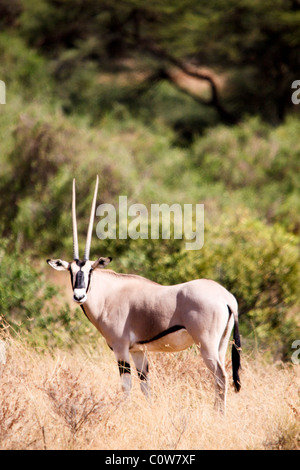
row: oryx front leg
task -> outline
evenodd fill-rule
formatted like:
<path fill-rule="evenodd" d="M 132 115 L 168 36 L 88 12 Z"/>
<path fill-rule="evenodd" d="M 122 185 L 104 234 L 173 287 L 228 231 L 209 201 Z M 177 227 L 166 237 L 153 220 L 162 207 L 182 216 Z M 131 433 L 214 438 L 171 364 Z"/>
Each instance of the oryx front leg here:
<path fill-rule="evenodd" d="M 131 373 L 131 371 L 129 359 L 129 352 L 121 354 L 117 352 L 114 351 L 115 353 L 116 358 L 118 362 L 118 366 L 120 375 L 122 389 L 125 394 L 129 397 L 132 384 Z"/>
<path fill-rule="evenodd" d="M 148 365 L 148 361 L 146 353 L 142 352 L 134 352 L 132 353 L 131 353 L 133 360 L 135 364 L 139 379 L 140 379 L 140 386 L 143 393 L 146 397 L 146 398 L 150 400 L 151 391 L 150 388 L 148 376 L 149 369 Z"/>

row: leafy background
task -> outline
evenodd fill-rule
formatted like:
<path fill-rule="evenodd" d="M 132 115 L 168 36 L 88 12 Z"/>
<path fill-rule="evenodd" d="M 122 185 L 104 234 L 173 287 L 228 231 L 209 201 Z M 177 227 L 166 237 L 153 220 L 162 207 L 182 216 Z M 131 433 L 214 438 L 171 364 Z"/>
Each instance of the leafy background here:
<path fill-rule="evenodd" d="M 300 2 L 296 0 L 257 1 L 215 0 L 209 2 L 156 0 L 147 5 L 140 0 L 109 1 L 99 0 L 0 0 L 0 79 L 6 82 L 6 104 L 0 108 L 0 214 L 1 247 L 0 280 L 1 315 L 40 349 L 62 345 L 70 347 L 87 337 L 91 341 L 97 337 L 79 310 L 70 307 L 65 291 L 51 280 L 44 260 L 49 257 L 69 257 L 72 252 L 71 223 L 71 180 L 76 177 L 78 201 L 77 212 L 81 250 L 84 242 L 95 174 L 100 178 L 99 203 L 117 204 L 119 195 L 127 195 L 129 203 L 201 203 L 205 203 L 205 243 L 200 251 L 186 251 L 183 240 L 98 240 L 94 232 L 92 256 L 113 256 L 115 271 L 138 273 L 164 284 L 177 283 L 200 277 L 213 278 L 229 289 L 238 298 L 243 345 L 246 350 L 262 349 L 270 359 L 290 360 L 292 342 L 299 337 L 299 297 L 300 185 L 299 181 L 300 133 L 299 108 L 291 103 L 291 83 L 300 78 L 299 49 Z"/>

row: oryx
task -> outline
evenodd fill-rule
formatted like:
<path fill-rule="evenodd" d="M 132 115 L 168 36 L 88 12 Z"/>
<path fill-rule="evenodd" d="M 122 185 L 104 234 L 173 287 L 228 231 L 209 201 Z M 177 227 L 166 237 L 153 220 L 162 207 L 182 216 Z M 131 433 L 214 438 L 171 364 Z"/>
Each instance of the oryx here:
<path fill-rule="evenodd" d="M 55 270 L 69 270 L 73 291 L 73 300 L 79 304 L 88 318 L 104 337 L 108 345 L 114 353 L 118 364 L 123 389 L 128 395 L 131 387 L 130 354 L 134 362 L 141 382 L 141 387 L 146 396 L 149 395 L 147 351 L 164 351 L 173 352 L 183 350 L 195 343 L 199 345 L 201 353 L 206 365 L 215 376 L 216 400 L 216 407 L 224 411 L 226 401 L 227 379 L 225 368 L 225 356 L 231 332 L 233 327 L 232 366 L 233 380 L 236 391 L 240 390 L 240 381 L 238 372 L 240 367 L 240 339 L 238 325 L 238 307 L 235 297 L 214 280 L 199 279 L 172 286 L 164 286 L 137 275 L 117 273 L 113 271 L 102 269 L 111 261 L 110 257 L 101 257 L 94 262 L 89 259 L 98 185 L 97 177 L 83 259 L 79 258 L 75 200 L 75 179 L 73 183 L 72 216 L 73 226 L 73 261 L 69 263 L 60 259 L 46 260 Z"/>

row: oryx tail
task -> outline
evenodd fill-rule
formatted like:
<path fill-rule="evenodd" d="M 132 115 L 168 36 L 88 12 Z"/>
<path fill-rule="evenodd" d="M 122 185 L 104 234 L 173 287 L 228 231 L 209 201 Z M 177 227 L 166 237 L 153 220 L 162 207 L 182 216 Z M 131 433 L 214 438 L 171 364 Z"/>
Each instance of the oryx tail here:
<path fill-rule="evenodd" d="M 232 351 L 232 370 L 233 380 L 236 392 L 239 392 L 241 385 L 239 374 L 239 370 L 241 366 L 240 355 L 241 348 L 241 344 L 239 330 L 238 319 L 237 312 L 232 312 L 232 310 L 228 307 L 232 314 L 233 314 L 234 320 L 233 338 Z"/>

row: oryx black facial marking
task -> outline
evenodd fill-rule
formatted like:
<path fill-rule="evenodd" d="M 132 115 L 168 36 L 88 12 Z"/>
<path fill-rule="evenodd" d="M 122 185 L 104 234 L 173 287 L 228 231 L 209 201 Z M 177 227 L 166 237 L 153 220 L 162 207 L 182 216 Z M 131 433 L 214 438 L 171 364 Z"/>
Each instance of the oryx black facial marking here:
<path fill-rule="evenodd" d="M 87 297 L 88 290 L 90 285 L 90 279 L 92 271 L 92 263 L 88 261 L 75 260 L 69 264 L 69 269 L 73 291 L 73 299 L 75 302 L 82 303 L 86 301 Z"/>
<path fill-rule="evenodd" d="M 74 260 L 76 261 L 76 265 L 81 268 L 84 266 L 85 266 L 86 262 L 85 260 L 81 261 L 79 260 Z"/>
<path fill-rule="evenodd" d="M 85 273 L 81 270 L 77 272 L 75 280 L 74 289 L 80 289 L 85 288 L 84 274 Z"/>
<path fill-rule="evenodd" d="M 79 270 L 76 274 L 75 272 L 75 281 L 73 285 L 73 273 L 71 267 L 69 268 L 71 276 L 71 280 L 73 288 L 74 289 L 78 289 L 85 288 L 84 272 L 82 271 L 82 267 L 85 266 L 86 262 L 86 261 L 75 260 L 76 264 L 79 268 Z"/>

